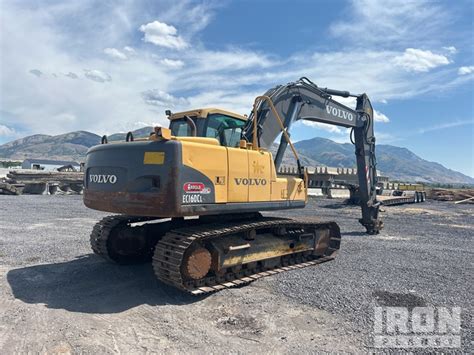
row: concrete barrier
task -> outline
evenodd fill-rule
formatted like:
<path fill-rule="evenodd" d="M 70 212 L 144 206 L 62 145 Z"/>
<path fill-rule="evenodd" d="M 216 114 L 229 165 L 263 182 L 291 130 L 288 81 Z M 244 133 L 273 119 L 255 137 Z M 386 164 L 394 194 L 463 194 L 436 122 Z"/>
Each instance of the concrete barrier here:
<path fill-rule="evenodd" d="M 315 197 L 320 197 L 324 196 L 323 192 L 321 188 L 308 188 L 308 196 Z"/>
<path fill-rule="evenodd" d="M 328 197 L 331 198 L 342 199 L 346 199 L 350 197 L 350 193 L 349 189 L 337 189 L 332 188 L 328 189 Z"/>

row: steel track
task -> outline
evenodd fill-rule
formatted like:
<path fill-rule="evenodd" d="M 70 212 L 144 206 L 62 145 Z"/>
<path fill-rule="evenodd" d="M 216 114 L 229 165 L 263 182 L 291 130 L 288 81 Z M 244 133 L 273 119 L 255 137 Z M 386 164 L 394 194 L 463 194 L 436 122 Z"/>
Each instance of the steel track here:
<path fill-rule="evenodd" d="M 122 225 L 127 225 L 133 223 L 148 221 L 158 219 L 155 217 L 137 217 L 122 215 L 113 215 L 105 217 L 97 223 L 94 226 L 90 236 L 90 241 L 91 247 L 94 253 L 100 256 L 110 262 L 117 263 L 118 261 L 112 258 L 109 252 L 107 244 L 111 233 L 113 229 L 118 227 Z"/>
<path fill-rule="evenodd" d="M 263 220 L 248 222 L 217 223 L 174 229 L 165 234 L 157 244 L 152 262 L 156 276 L 162 281 L 175 287 L 195 295 L 209 293 L 246 284 L 263 277 L 269 276 L 283 272 L 319 264 L 334 259 L 340 244 L 340 237 L 339 228 L 335 222 L 326 222 L 304 219 L 263 218 Z M 270 269 L 259 266 L 252 268 L 243 269 L 237 272 L 232 271 L 232 268 L 227 269 L 225 274 L 220 276 L 213 275 L 197 280 L 187 280 L 181 270 L 186 252 L 195 245 L 202 243 L 211 238 L 219 238 L 238 233 L 245 233 L 253 229 L 277 228 L 284 227 L 288 230 L 305 228 L 328 229 L 332 231 L 330 241 L 322 256 L 317 257 L 311 253 L 305 252 L 296 253 L 281 258 L 280 264 Z"/>

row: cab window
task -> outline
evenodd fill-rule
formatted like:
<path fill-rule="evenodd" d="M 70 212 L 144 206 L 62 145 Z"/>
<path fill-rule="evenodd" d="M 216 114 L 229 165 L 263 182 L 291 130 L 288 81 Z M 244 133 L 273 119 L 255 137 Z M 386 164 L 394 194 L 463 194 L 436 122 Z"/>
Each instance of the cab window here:
<path fill-rule="evenodd" d="M 177 119 L 174 119 L 170 121 L 170 125 L 169 127 L 173 136 L 181 137 L 186 136 L 191 136 L 191 128 L 189 124 L 185 118 L 181 118 Z M 195 124 L 197 129 L 197 136 L 201 136 L 203 120 L 193 116 L 191 118 Z"/>
<path fill-rule="evenodd" d="M 212 114 L 208 116 L 206 130 L 204 136 L 218 139 L 221 145 L 231 147 L 238 147 L 240 142 L 242 129 L 245 124 L 245 121 L 232 117 L 220 114 Z"/>

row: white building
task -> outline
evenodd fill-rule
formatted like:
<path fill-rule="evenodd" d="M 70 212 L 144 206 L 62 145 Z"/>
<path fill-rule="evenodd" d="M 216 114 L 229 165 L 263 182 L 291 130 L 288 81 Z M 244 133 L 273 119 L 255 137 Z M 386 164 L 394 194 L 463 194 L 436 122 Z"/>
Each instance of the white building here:
<path fill-rule="evenodd" d="M 71 165 L 75 170 L 80 171 L 80 164 L 76 162 L 72 161 L 47 160 L 43 159 L 27 159 L 23 161 L 22 166 L 23 169 L 32 169 L 48 171 L 55 171 L 59 168 L 65 166 Z"/>

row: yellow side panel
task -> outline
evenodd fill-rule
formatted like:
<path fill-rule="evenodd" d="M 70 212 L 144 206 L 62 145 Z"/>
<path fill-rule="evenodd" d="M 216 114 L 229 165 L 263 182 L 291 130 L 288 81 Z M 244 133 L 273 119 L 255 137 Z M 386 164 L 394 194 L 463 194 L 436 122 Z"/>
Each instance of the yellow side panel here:
<path fill-rule="evenodd" d="M 271 184 L 271 201 L 275 201 L 286 200 L 288 199 L 287 180 L 286 178 L 279 178 L 277 177 Z"/>
<path fill-rule="evenodd" d="M 249 150 L 248 153 L 249 187 L 249 202 L 264 201 L 270 201 L 271 197 L 271 163 L 271 156 L 268 152 Z"/>
<path fill-rule="evenodd" d="M 183 164 L 196 170 L 207 176 L 212 181 L 215 194 L 216 203 L 223 203 L 227 202 L 227 184 L 216 184 L 216 181 L 228 175 L 227 149 L 221 146 L 183 141 L 182 142 L 182 160 Z"/>
<path fill-rule="evenodd" d="M 237 148 L 227 148 L 229 169 L 228 182 L 228 202 L 248 202 L 249 196 L 249 185 L 244 183 L 249 179 L 248 159 L 248 150 Z"/>
<path fill-rule="evenodd" d="M 271 187 L 271 201 L 288 200 L 293 200 L 291 201 L 300 200 L 305 200 L 306 198 L 303 179 L 292 177 L 277 177 L 276 181 L 272 182 Z"/>
<path fill-rule="evenodd" d="M 288 195 L 290 200 L 305 200 L 306 197 L 304 187 L 304 183 L 303 179 L 299 178 L 297 178 L 291 177 L 293 178 L 288 178 L 288 184 L 287 182 L 288 190 Z"/>

